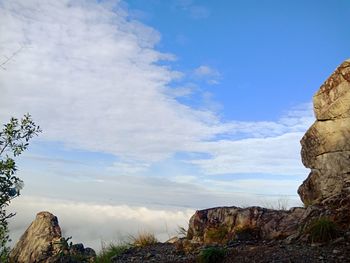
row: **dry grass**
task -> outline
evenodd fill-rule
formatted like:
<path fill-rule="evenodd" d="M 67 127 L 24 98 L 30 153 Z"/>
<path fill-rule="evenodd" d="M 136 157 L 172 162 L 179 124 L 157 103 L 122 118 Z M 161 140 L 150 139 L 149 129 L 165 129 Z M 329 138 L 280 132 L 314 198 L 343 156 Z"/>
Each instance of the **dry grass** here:
<path fill-rule="evenodd" d="M 158 243 L 158 241 L 154 234 L 149 232 L 141 232 L 136 236 L 132 236 L 130 237 L 131 241 L 132 246 L 143 247 L 151 245 Z"/>

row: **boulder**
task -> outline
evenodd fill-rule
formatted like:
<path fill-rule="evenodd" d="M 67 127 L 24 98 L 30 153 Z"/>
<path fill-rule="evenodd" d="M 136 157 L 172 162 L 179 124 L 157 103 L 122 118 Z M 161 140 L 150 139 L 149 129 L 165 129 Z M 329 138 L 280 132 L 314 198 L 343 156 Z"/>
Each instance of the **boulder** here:
<path fill-rule="evenodd" d="M 293 234 L 297 231 L 298 227 L 299 219 L 306 210 L 302 208 L 295 208 L 288 210 L 276 210 L 259 207 L 255 207 L 241 208 L 233 206 L 231 207 L 220 207 L 202 210 L 198 210 L 190 219 L 187 238 L 196 242 L 211 243 L 224 243 L 229 240 L 233 239 L 277 239 L 284 238 Z"/>
<path fill-rule="evenodd" d="M 11 251 L 9 256 L 10 262 L 17 263 L 35 263 L 39 262 L 46 263 L 53 263 L 58 262 L 62 263 L 67 262 L 73 263 L 74 262 L 82 262 L 78 260 L 84 259 L 84 262 L 93 262 L 96 255 L 94 251 L 90 248 L 86 248 L 81 244 L 72 245 L 67 242 L 69 238 L 62 237 L 60 225 L 59 226 L 57 217 L 48 212 L 39 212 L 34 220 Z"/>
<path fill-rule="evenodd" d="M 10 253 L 10 257 L 11 261 L 21 263 L 39 262 L 43 262 L 49 257 L 55 253 L 53 246 L 55 243 L 60 241 L 61 235 L 61 230 L 58 221 L 57 217 L 48 212 L 39 212 L 34 220 L 22 236 Z"/>
<path fill-rule="evenodd" d="M 304 204 L 319 204 L 326 199 L 343 193 L 350 194 L 350 91 L 350 61 L 345 61 L 336 70 L 325 82 L 314 96 L 313 101 L 316 120 L 301 139 L 302 151 L 301 149 L 302 162 L 307 168 L 311 168 L 311 172 L 307 178 L 299 188 L 298 192 Z"/>

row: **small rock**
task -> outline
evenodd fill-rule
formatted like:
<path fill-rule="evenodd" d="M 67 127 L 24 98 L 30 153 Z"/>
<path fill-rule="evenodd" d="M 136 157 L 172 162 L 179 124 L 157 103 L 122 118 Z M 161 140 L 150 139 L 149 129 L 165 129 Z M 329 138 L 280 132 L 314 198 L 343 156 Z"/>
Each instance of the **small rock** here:
<path fill-rule="evenodd" d="M 318 247 L 322 246 L 322 243 L 313 243 L 312 242 L 311 247 Z"/>
<path fill-rule="evenodd" d="M 340 250 L 334 249 L 332 252 L 333 254 L 337 254 L 341 252 Z"/>
<path fill-rule="evenodd" d="M 344 237 L 340 237 L 332 241 L 332 244 L 335 244 L 343 242 L 345 239 Z"/>

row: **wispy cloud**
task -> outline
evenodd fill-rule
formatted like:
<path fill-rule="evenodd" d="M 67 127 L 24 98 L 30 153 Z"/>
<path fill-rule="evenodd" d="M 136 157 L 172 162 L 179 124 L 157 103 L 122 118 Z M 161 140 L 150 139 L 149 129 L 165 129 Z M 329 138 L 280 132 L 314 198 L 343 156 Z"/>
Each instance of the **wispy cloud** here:
<path fill-rule="evenodd" d="M 219 84 L 219 80 L 221 76 L 221 75 L 218 70 L 215 69 L 206 65 L 202 65 L 200 66 L 194 70 L 194 76 L 198 78 L 202 78 L 206 80 L 207 83 L 212 85 Z"/>
<path fill-rule="evenodd" d="M 314 118 L 312 113 L 311 104 L 303 104 L 291 110 L 276 122 L 233 122 L 227 125 L 231 125 L 231 137 L 199 143 L 192 147 L 197 148 L 197 152 L 208 153 L 207 157 L 188 161 L 200 167 L 203 173 L 212 175 L 219 174 L 231 174 L 252 173 L 257 174 L 262 173 L 280 175 L 303 175 L 308 172 L 301 163 L 300 156 L 301 147 L 299 142 L 305 131 L 312 123 Z"/>
<path fill-rule="evenodd" d="M 194 19 L 204 19 L 210 16 L 211 13 L 209 8 L 203 5 L 197 4 L 192 0 L 175 0 L 175 7 L 180 9 L 188 13 L 189 17 L 193 18 Z"/>
<path fill-rule="evenodd" d="M 193 109 L 180 103 L 169 94 L 168 84 L 179 76 L 179 73 L 157 63 L 172 56 L 157 52 L 154 47 L 159 40 L 159 33 L 154 30 L 135 21 L 130 21 L 124 10 L 87 1 L 74 2 L 60 1 L 14 1 L 2 3 L 1 11 L 1 42 L 0 53 L 9 54 L 20 45 L 25 45 L 26 49 L 7 65 L 7 71 L 0 71 L 2 94 L 0 101 L 0 119 L 6 119 L 11 115 L 20 115 L 29 111 L 44 130 L 42 137 L 48 140 L 63 141 L 67 146 L 93 151 L 105 152 L 131 159 L 154 161 L 171 156 L 174 152 L 183 150 L 183 145 L 209 138 L 222 131 L 217 117 L 209 111 Z"/>

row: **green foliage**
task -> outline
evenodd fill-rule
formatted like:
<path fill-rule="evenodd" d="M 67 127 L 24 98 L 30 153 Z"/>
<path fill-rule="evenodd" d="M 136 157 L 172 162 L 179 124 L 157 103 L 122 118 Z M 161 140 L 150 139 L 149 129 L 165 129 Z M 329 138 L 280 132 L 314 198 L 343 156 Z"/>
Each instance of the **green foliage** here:
<path fill-rule="evenodd" d="M 7 244 L 9 240 L 8 231 L 8 219 L 14 216 L 14 213 L 6 213 L 6 208 L 10 203 L 12 199 L 20 195 L 20 191 L 23 187 L 23 181 L 15 176 L 17 169 L 14 159 L 16 157 L 26 150 L 29 144 L 29 140 L 36 135 L 41 132 L 40 128 L 34 123 L 29 114 L 27 114 L 20 120 L 13 118 L 10 119 L 9 123 L 5 124 L 0 132 L 0 262 L 6 262 L 6 258 L 9 250 Z"/>
<path fill-rule="evenodd" d="M 208 247 L 210 248 L 203 249 L 199 254 L 197 258 L 197 262 L 202 263 L 216 263 L 220 262 L 225 258 L 226 252 L 227 252 L 225 248 L 215 247 Z"/>
<path fill-rule="evenodd" d="M 331 220 L 327 218 L 323 217 L 313 221 L 307 229 L 307 232 L 310 236 L 311 242 L 327 242 L 335 238 L 339 235 L 339 231 L 335 223 Z"/>
<path fill-rule="evenodd" d="M 0 225 L 0 262 L 7 262 L 8 253 L 10 252 L 10 248 L 7 246 L 7 242 L 9 242 L 10 241 L 8 233 L 7 222 L 5 221 L 3 225 Z"/>
<path fill-rule="evenodd" d="M 73 245 L 72 242 L 68 243 L 69 240 L 73 238 L 72 237 L 64 238 L 66 237 L 61 237 L 59 241 L 55 242 L 54 241 L 54 245 L 57 245 L 59 250 L 58 254 L 59 254 L 60 258 L 61 257 L 65 256 L 66 252 L 67 254 L 69 250 L 72 246 Z"/>
<path fill-rule="evenodd" d="M 110 259 L 115 256 L 117 256 L 121 254 L 126 250 L 128 249 L 128 246 L 126 245 L 117 245 L 113 243 L 111 243 L 107 246 L 103 245 L 102 247 L 102 251 L 97 255 L 95 263 L 109 263 L 111 262 Z"/>
<path fill-rule="evenodd" d="M 207 230 L 206 235 L 206 239 L 211 242 L 224 243 L 227 241 L 227 237 L 229 233 L 227 226 L 223 225 L 220 226 L 215 228 L 211 228 Z"/>

